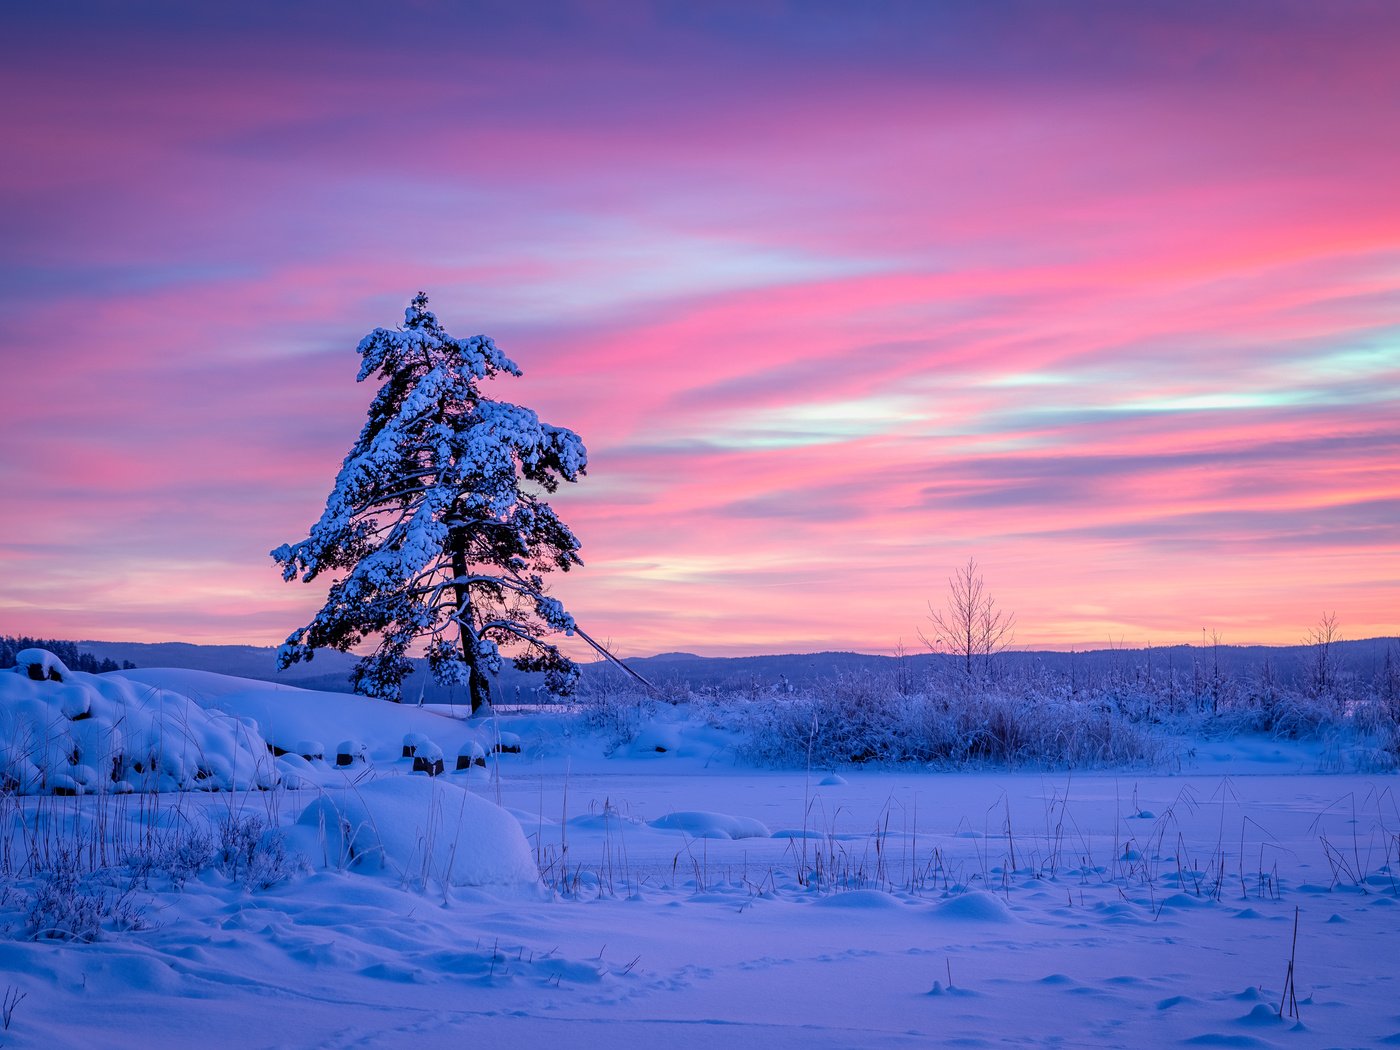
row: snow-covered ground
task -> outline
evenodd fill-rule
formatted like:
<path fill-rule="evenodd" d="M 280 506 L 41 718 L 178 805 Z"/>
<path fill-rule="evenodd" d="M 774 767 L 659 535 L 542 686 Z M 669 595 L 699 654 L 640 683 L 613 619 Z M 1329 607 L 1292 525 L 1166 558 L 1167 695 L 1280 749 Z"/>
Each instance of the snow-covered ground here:
<path fill-rule="evenodd" d="M 1327 774 L 1317 747 L 1259 739 L 1191 743 L 1171 771 L 942 773 L 867 769 L 766 770 L 744 762 L 732 732 L 709 724 L 704 709 L 659 707 L 626 744 L 588 729 L 576 713 L 502 714 L 489 720 L 182 670 L 44 680 L 0 673 L 9 747 L 28 733 L 26 754 L 5 759 L 28 778 L 69 776 L 85 793 L 1 795 L 0 984 L 8 995 L 3 1047 L 346 1047 L 470 1045 L 862 1047 L 1036 1045 L 1374 1046 L 1400 1043 L 1400 806 L 1393 776 Z M 100 739 L 130 741 L 193 791 L 141 792 L 129 746 L 113 778 L 92 775 Z M 92 942 L 45 936 L 33 903 L 49 893 L 48 932 L 58 932 L 64 891 L 103 913 Z M 68 884 L 24 866 L 37 856 L 52 870 L 65 850 L 79 854 Z M 405 738 L 429 764 L 441 753 L 443 775 L 413 774 Z M 1278 1016 L 1291 959 L 1296 992 Z M 64 771 L 77 735 L 88 745 Z"/>

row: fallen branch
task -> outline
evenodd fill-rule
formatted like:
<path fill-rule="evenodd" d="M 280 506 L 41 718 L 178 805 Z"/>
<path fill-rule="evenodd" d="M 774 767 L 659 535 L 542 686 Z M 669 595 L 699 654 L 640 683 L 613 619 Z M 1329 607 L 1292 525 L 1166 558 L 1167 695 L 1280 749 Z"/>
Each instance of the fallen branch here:
<path fill-rule="evenodd" d="M 601 645 L 575 624 L 573 629 L 574 633 L 599 654 L 612 663 L 647 689 L 653 696 L 660 697 L 660 691 L 648 680 Z"/>

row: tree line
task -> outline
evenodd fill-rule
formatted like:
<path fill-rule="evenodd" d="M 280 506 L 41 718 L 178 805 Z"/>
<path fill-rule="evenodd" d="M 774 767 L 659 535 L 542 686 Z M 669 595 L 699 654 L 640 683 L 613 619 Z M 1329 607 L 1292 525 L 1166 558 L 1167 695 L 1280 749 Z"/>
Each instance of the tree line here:
<path fill-rule="evenodd" d="M 129 661 L 117 662 L 109 658 L 100 658 L 79 650 L 76 643 L 70 641 L 6 635 L 0 637 L 0 669 L 7 669 L 16 666 L 18 654 L 27 649 L 43 649 L 55 654 L 70 670 L 96 674 L 122 670 L 133 669 L 137 666 Z"/>

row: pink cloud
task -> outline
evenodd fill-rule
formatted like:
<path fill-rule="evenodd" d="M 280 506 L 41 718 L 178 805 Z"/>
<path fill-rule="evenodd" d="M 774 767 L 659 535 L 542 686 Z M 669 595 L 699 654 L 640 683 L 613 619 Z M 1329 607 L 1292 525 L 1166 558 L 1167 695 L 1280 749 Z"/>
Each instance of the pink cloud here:
<path fill-rule="evenodd" d="M 1294 641 L 1323 607 L 1337 608 L 1350 636 L 1393 631 L 1400 553 L 1386 517 L 1400 500 L 1392 410 L 1400 385 L 1394 342 L 1400 158 L 1383 132 L 1397 120 L 1392 13 L 1362 8 L 1327 15 L 1307 5 L 1156 12 L 1080 4 L 1007 18 L 996 10 L 811 13 L 800 24 L 766 11 L 725 18 L 639 8 L 567 13 L 568 30 L 485 11 L 466 26 L 449 9 L 422 15 L 443 46 L 470 39 L 464 64 L 403 61 L 422 36 L 366 14 L 249 10 L 206 27 L 95 11 L 58 44 L 38 13 L 16 23 L 24 57 L 0 72 L 12 108 L 0 194 L 7 200 L 0 341 L 8 399 L 0 420 L 0 486 L 21 508 L 0 525 L 0 559 L 15 582 L 0 594 L 0 631 L 274 643 L 316 607 L 318 594 L 282 585 L 265 554 L 313 521 L 372 392 L 354 384 L 356 341 L 424 287 L 452 332 L 491 332 L 527 373 L 497 390 L 582 433 L 593 455 L 590 476 L 555 500 L 583 540 L 587 567 L 558 585 L 590 630 L 629 651 L 880 648 L 911 640 L 951 568 L 975 554 L 1031 644 L 1191 639 L 1207 619 L 1234 641 Z"/>

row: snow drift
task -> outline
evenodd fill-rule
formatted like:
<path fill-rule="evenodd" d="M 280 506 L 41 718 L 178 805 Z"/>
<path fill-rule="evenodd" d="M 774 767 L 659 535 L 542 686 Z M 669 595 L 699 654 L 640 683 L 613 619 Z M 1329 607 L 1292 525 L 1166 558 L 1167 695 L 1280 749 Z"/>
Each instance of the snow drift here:
<path fill-rule="evenodd" d="M 71 671 L 56 657 L 43 649 L 23 650 L 12 673 L 0 672 L 0 790 L 66 794 L 160 790 L 240 790 L 272 787 L 279 779 L 267 745 L 253 721 L 203 709 L 184 695 L 136 683 L 116 674 L 96 675 Z"/>
<path fill-rule="evenodd" d="M 369 872 L 387 871 L 414 885 L 533 887 L 539 883 L 539 872 L 518 821 L 503 809 L 452 784 L 424 776 L 388 777 L 330 793 L 310 804 L 299 816 L 297 825 L 315 832 L 322 846 L 323 863 Z"/>

